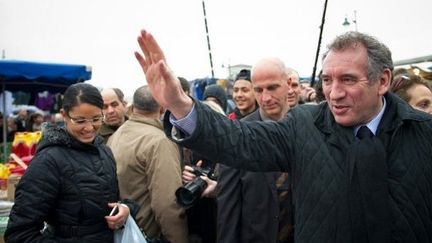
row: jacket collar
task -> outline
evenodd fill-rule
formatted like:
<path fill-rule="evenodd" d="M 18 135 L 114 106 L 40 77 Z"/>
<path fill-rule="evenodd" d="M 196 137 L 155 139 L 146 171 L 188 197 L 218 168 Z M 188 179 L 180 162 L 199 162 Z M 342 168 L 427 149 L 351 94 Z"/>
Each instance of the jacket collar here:
<path fill-rule="evenodd" d="M 161 120 L 159 119 L 149 118 L 142 115 L 137 114 L 133 113 L 129 118 L 129 121 L 137 122 L 142 123 L 153 126 L 159 129 L 163 130 L 163 125 Z"/>
<path fill-rule="evenodd" d="M 378 127 L 377 134 L 383 132 L 387 132 L 392 131 L 406 122 L 415 121 L 424 121 L 431 120 L 432 117 L 426 113 L 420 112 L 414 109 L 408 104 L 395 95 L 389 92 L 387 92 L 384 96 L 385 100 L 386 98 L 387 106 L 385 112 L 381 121 Z M 352 137 L 352 128 L 339 125 L 335 122 L 334 117 L 329 108 L 327 102 L 324 102 L 318 105 L 318 110 L 313 115 L 315 125 L 319 130 L 328 135 L 337 133 L 337 131 L 345 133 L 349 131 L 350 135 L 347 137 Z"/>
<path fill-rule="evenodd" d="M 89 144 L 83 143 L 76 139 L 68 133 L 64 127 L 52 127 L 47 129 L 42 133 L 42 137 L 37 146 L 37 151 L 40 151 L 48 147 L 55 146 L 61 146 L 74 148 L 80 150 L 86 150 L 90 152 L 94 152 L 97 153 L 98 149 L 96 148 L 103 143 L 103 139 L 99 136 L 96 136 L 95 140 Z"/>

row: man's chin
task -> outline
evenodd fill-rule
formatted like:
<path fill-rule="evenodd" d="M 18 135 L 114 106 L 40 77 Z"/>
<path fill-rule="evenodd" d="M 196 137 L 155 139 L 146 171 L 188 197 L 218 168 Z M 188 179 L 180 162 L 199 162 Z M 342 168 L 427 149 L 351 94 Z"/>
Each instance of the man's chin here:
<path fill-rule="evenodd" d="M 105 125 L 115 127 L 120 126 L 120 122 L 116 121 L 115 122 L 105 121 L 105 123 L 104 121 Z"/>
<path fill-rule="evenodd" d="M 352 117 L 346 116 L 336 116 L 338 115 L 334 116 L 336 123 L 338 123 L 340 125 L 347 127 L 355 126 L 356 124 L 354 120 L 353 121 Z"/>

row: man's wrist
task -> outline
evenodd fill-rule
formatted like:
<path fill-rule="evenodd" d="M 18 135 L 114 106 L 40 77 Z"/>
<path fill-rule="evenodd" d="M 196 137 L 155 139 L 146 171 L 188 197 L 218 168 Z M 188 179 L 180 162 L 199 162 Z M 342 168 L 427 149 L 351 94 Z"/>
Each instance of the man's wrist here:
<path fill-rule="evenodd" d="M 191 111 L 193 107 L 194 103 L 193 99 L 191 97 L 187 96 L 186 96 L 184 100 L 184 101 L 179 102 L 176 104 L 180 104 L 182 105 L 177 105 L 169 109 L 174 117 L 174 118 L 178 120 L 183 118 L 187 116 Z"/>

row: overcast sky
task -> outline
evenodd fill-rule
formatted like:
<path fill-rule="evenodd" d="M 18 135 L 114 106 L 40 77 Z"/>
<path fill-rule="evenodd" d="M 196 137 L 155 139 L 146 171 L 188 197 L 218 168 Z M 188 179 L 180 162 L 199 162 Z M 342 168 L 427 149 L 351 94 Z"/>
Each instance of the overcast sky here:
<path fill-rule="evenodd" d="M 201 0 L 58 0 L 0 0 L 0 50 L 5 50 L 6 59 L 15 59 L 92 65 L 93 71 L 91 83 L 99 87 L 118 87 L 124 90 L 127 95 L 131 95 L 136 88 L 145 83 L 145 78 L 133 55 L 134 50 L 138 50 L 136 38 L 141 28 L 145 28 L 154 34 L 164 50 L 169 64 L 177 75 L 190 79 L 202 78 L 211 75 Z M 205 0 L 207 18 L 214 65 L 216 76 L 220 78 L 226 78 L 228 65 L 244 64 L 253 65 L 262 57 L 276 56 L 285 61 L 288 66 L 298 70 L 301 76 L 310 76 L 313 68 L 324 4 L 324 0 L 268 0 L 264 1 L 236 0 Z M 394 61 L 432 54 L 432 29 L 430 25 L 432 4 L 431 0 L 392 1 L 388 0 L 329 0 L 321 50 L 337 35 L 349 29 L 355 30 L 353 22 L 348 29 L 342 26 L 345 17 L 352 22 L 356 11 L 357 29 L 375 36 L 387 44 L 392 51 Z"/>

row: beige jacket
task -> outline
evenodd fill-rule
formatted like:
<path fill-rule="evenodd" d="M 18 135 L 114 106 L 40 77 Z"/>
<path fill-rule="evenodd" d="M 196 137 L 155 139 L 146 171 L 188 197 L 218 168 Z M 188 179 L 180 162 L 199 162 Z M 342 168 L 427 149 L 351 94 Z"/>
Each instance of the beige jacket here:
<path fill-rule="evenodd" d="M 169 140 L 164 134 L 162 124 L 159 120 L 146 118 L 137 114 L 133 114 L 110 138 L 107 145 L 112 149 L 117 163 L 117 173 L 121 198 L 129 198 L 135 200 L 141 208 L 136 216 L 137 223 L 144 231 L 149 238 L 157 237 L 161 232 L 168 241 L 175 243 L 187 242 L 187 225 L 186 216 L 184 210 L 175 203 L 175 192 L 178 187 L 182 186 L 180 158 L 178 146 Z"/>

